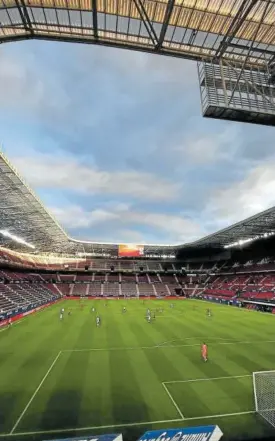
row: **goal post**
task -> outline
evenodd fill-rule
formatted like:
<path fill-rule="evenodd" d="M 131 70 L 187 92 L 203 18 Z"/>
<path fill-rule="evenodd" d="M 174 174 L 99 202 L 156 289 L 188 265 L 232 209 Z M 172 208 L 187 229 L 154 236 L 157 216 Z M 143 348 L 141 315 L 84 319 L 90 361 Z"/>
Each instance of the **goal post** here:
<path fill-rule="evenodd" d="M 255 408 L 256 412 L 260 415 L 270 424 L 275 428 L 275 370 L 270 371 L 253 372 L 253 384 L 255 404 Z"/>

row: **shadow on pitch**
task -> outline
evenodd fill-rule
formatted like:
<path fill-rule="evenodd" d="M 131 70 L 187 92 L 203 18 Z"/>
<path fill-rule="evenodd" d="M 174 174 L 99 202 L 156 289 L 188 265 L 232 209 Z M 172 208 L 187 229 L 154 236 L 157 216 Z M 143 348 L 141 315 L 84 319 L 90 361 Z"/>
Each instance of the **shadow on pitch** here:
<path fill-rule="evenodd" d="M 60 428 L 64 429 L 69 428 L 77 427 L 78 423 L 82 399 L 81 392 L 71 391 L 70 390 L 62 391 L 59 390 L 53 393 L 48 401 L 46 406 L 43 412 L 40 422 L 40 426 L 37 430 L 52 430 Z"/>

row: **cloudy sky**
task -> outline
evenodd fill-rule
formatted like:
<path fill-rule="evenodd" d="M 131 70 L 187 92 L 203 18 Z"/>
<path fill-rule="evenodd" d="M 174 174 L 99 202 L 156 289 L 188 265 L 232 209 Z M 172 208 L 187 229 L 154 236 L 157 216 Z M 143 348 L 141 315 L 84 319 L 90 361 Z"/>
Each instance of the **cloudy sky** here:
<path fill-rule="evenodd" d="M 0 138 L 1 148 L 46 206 L 72 237 L 80 239 L 143 243 L 181 243 L 190 241 L 240 220 L 275 204 L 275 129 L 257 126 L 202 119 L 201 114 L 196 65 L 192 62 L 133 52 L 90 46 L 43 42 L 21 42 L 0 45 Z"/>

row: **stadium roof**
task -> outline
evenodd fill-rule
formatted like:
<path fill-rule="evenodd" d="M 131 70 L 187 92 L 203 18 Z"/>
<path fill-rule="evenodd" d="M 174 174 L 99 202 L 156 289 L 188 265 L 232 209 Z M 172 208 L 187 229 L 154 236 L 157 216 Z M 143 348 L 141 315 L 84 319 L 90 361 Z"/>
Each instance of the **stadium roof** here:
<path fill-rule="evenodd" d="M 260 238 L 267 238 L 275 234 L 275 206 L 230 226 L 215 233 L 209 235 L 192 243 L 195 246 L 214 246 L 230 248 L 232 246 L 245 244 Z"/>
<path fill-rule="evenodd" d="M 275 0 L 0 0 L 0 42 L 35 38 L 40 39 L 81 42 L 125 48 L 197 60 L 225 58 L 249 65 L 261 66 L 273 60 L 275 49 Z"/>
<path fill-rule="evenodd" d="M 117 254 L 118 244 L 114 244 L 98 242 L 80 241 L 70 238 L 54 218 L 47 210 L 42 203 L 19 175 L 15 169 L 2 152 L 0 154 L 0 246 L 6 247 L 17 251 L 34 252 L 56 252 L 71 253 L 92 252 Z M 157 252 L 161 254 L 174 252 L 174 246 L 160 245 L 146 245 L 146 253 L 148 254 Z"/>
<path fill-rule="evenodd" d="M 71 239 L 46 209 L 33 192 L 22 179 L 4 155 L 0 152 L 0 245 L 14 250 L 28 252 L 61 252 L 70 254 L 84 252 L 117 255 L 118 244 L 114 244 L 98 242 L 84 242 Z M 180 245 L 144 245 L 144 255 L 165 255 L 172 254 L 184 246 L 201 247 L 211 246 L 218 247 L 223 247 L 239 241 L 249 241 L 260 236 L 267 237 L 275 232 L 275 207 L 274 207 L 234 225 L 191 243 Z"/>

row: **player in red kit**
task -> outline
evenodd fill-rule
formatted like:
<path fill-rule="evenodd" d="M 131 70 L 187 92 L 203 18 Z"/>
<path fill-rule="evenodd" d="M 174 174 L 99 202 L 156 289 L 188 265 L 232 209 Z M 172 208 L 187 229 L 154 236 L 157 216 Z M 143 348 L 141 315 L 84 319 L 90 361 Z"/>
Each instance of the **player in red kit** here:
<path fill-rule="evenodd" d="M 202 359 L 206 362 L 208 359 L 208 345 L 207 347 L 206 343 L 203 343 L 201 347 L 201 351 Z"/>

